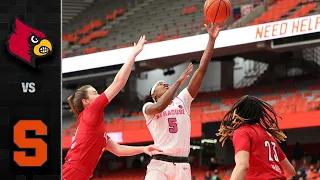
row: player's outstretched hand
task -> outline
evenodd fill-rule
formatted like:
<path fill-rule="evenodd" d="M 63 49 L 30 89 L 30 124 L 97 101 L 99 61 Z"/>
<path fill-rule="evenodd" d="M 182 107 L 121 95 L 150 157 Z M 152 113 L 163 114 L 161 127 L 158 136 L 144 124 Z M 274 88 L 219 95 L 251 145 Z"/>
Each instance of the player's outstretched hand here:
<path fill-rule="evenodd" d="M 150 146 L 146 146 L 143 150 L 143 152 L 149 155 L 150 156 L 154 155 L 152 154 L 157 154 L 163 151 L 159 148 L 153 145 L 148 145 Z"/>
<path fill-rule="evenodd" d="M 208 33 L 212 39 L 216 39 L 219 34 L 220 31 L 226 28 L 226 25 L 216 24 L 215 24 L 211 22 L 211 27 L 207 27 L 209 26 L 205 24 L 204 25 Z"/>
<path fill-rule="evenodd" d="M 182 84 L 191 76 L 189 74 L 192 72 L 193 68 L 193 64 L 191 63 L 190 63 L 187 68 L 181 75 L 178 80 L 181 81 L 181 85 Z"/>
<path fill-rule="evenodd" d="M 143 36 L 141 36 L 138 42 L 139 43 L 134 43 L 133 51 L 132 53 L 136 56 L 142 51 L 145 43 L 147 42 L 146 37 L 144 34 Z"/>

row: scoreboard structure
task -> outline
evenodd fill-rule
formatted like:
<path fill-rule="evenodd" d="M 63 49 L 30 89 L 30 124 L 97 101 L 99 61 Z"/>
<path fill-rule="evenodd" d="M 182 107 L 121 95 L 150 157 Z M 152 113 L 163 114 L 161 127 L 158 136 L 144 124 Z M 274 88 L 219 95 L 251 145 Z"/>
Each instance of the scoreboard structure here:
<path fill-rule="evenodd" d="M 0 69 L 0 118 L 0 179 L 7 180 L 61 180 L 61 157 L 57 157 L 61 152 L 61 0 L 55 0 L 45 1 L 43 0 L 0 0 L 0 35 L 1 41 L 0 46 L 1 50 Z"/>

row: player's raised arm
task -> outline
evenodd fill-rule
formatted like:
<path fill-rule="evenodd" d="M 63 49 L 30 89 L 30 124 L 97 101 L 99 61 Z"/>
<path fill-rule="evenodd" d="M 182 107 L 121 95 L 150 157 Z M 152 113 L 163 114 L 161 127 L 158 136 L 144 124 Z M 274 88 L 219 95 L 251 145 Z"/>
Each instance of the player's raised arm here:
<path fill-rule="evenodd" d="M 120 91 L 125 85 L 127 81 L 132 70 L 133 65 L 135 61 L 136 56 L 143 50 L 144 45 L 147 41 L 146 42 L 146 38 L 143 34 L 143 36 L 141 36 L 137 44 L 135 43 L 131 54 L 130 55 L 128 59 L 124 64 L 115 77 L 113 82 L 112 83 L 104 92 L 105 93 L 108 100 L 111 101 Z"/>
<path fill-rule="evenodd" d="M 89 85 L 85 85 L 80 88 L 72 95 L 68 98 L 68 102 L 71 108 L 71 111 L 78 117 L 83 110 L 88 107 L 90 110 L 91 114 L 98 114 L 104 110 L 107 105 L 120 91 L 125 85 L 127 81 L 132 70 L 133 65 L 136 57 L 143 49 L 144 45 L 146 42 L 146 36 L 141 36 L 137 44 L 135 44 L 131 53 L 128 59 L 121 68 L 115 77 L 114 81 L 112 83 L 104 92 L 104 94 L 99 95 L 96 89 Z M 92 121 L 96 122 L 98 118 L 88 118 L 87 121 L 92 122 Z M 99 119 L 102 120 L 104 119 Z"/>
<path fill-rule="evenodd" d="M 166 92 L 158 99 L 155 97 L 152 98 L 155 100 L 155 103 L 147 105 L 148 106 L 144 107 L 144 113 L 151 116 L 161 112 L 169 105 L 178 89 L 180 85 L 184 83 L 189 77 L 189 75 L 192 71 L 193 67 L 192 63 L 190 63 L 186 70 L 183 72 L 179 78 Z M 159 85 L 157 82 L 152 89 L 154 89 Z M 151 92 L 151 95 L 153 95 L 153 92 Z"/>
<path fill-rule="evenodd" d="M 200 61 L 200 64 L 198 68 L 195 72 L 190 81 L 188 86 L 188 90 L 193 99 L 194 98 L 195 98 L 200 88 L 205 74 L 207 70 L 209 64 L 211 60 L 213 54 L 214 44 L 217 37 L 220 31 L 221 30 L 225 28 L 225 26 L 217 25 L 216 25 L 212 23 L 210 29 L 206 24 L 205 26 L 209 35 L 209 38 L 207 46 L 204 52 Z"/>

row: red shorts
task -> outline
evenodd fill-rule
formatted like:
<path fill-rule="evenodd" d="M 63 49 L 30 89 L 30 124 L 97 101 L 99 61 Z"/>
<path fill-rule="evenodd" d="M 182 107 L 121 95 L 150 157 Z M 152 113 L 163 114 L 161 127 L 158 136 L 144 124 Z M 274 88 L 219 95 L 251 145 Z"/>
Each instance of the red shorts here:
<path fill-rule="evenodd" d="M 80 170 L 70 167 L 64 165 L 62 168 L 62 180 L 89 180 L 90 178 L 90 176 L 89 176 L 84 172 Z"/>

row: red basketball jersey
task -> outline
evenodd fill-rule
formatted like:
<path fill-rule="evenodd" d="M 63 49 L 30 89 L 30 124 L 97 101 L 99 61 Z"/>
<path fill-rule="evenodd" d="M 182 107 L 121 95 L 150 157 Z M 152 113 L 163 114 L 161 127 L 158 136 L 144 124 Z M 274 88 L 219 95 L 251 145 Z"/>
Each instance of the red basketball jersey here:
<path fill-rule="evenodd" d="M 278 145 L 276 140 L 257 124 L 253 125 L 244 125 L 237 129 L 235 131 L 232 139 L 235 151 L 235 154 L 240 151 L 246 151 L 250 153 L 249 166 L 246 178 L 248 180 L 266 180 L 277 179 L 279 180 L 286 179 L 284 172 L 280 164 L 280 162 L 286 158 L 285 154 L 283 152 Z"/>
<path fill-rule="evenodd" d="M 77 130 L 74 137 L 72 139 L 72 144 L 70 149 L 67 154 L 65 159 L 66 161 L 64 165 L 66 167 L 71 167 L 85 172 L 88 176 L 90 178 L 106 146 L 106 142 L 109 138 L 107 135 L 104 120 L 104 108 L 109 102 L 104 92 L 98 98 L 94 100 L 91 104 L 82 111 L 78 118 L 78 123 Z M 72 179 L 72 175 L 67 175 L 71 177 Z"/>

